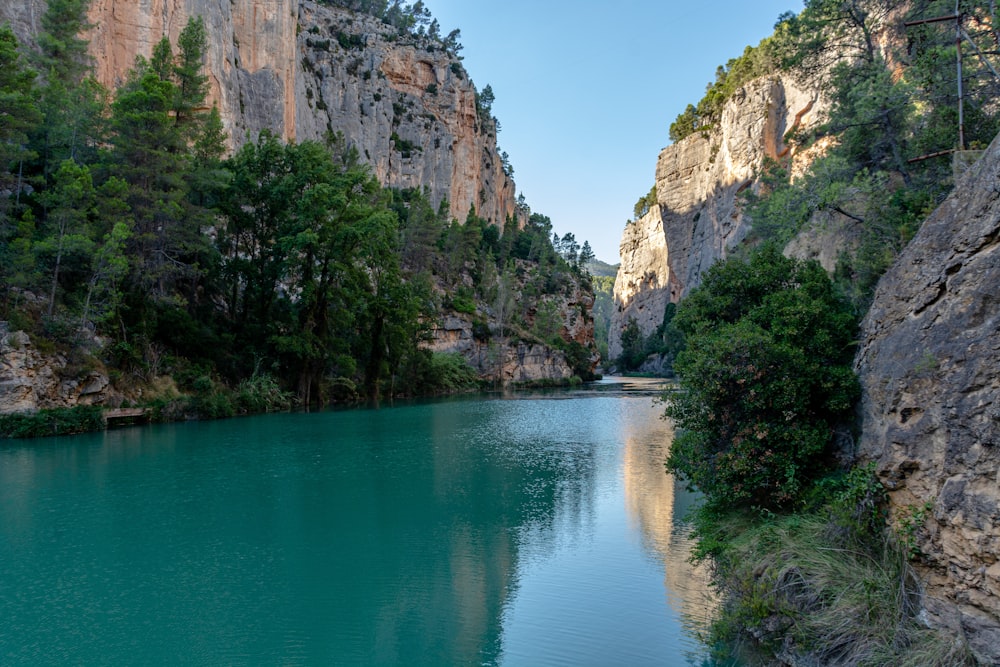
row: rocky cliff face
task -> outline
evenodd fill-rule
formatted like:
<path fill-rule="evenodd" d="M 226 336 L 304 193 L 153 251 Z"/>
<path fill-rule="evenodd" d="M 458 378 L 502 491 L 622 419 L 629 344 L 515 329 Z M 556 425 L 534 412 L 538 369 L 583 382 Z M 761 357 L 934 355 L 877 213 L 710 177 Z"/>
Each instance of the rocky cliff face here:
<path fill-rule="evenodd" d="M 696 133 L 662 150 L 656 168 L 657 205 L 642 219 L 626 227 L 620 248 L 621 264 L 615 286 L 616 309 L 609 335 L 609 352 L 613 357 L 620 353 L 620 333 L 630 318 L 635 318 L 645 336 L 661 324 L 665 303 L 678 300 L 699 282 L 701 274 L 743 240 L 751 230 L 738 205 L 738 193 L 753 186 L 765 159 L 787 159 L 794 174 L 812 160 L 812 152 L 795 153 L 783 141 L 790 130 L 810 128 L 824 117 L 826 104 L 814 89 L 783 75 L 755 80 L 737 92 L 725 105 L 720 123 L 707 135 Z"/>
<path fill-rule="evenodd" d="M 495 313 L 481 306 L 475 316 L 459 313 L 451 313 L 443 317 L 432 332 L 432 339 L 426 346 L 434 352 L 461 354 L 483 380 L 495 382 L 500 385 L 551 381 L 558 383 L 568 381 L 574 374 L 574 369 L 562 351 L 542 343 L 523 340 L 511 326 L 499 327 Z M 548 303 L 559 316 L 558 335 L 565 341 L 578 343 L 591 352 L 590 371 L 597 366 L 598 356 L 594 349 L 593 294 L 577 285 L 567 293 L 557 296 L 550 296 L 528 309 L 525 325 L 531 327 L 542 303 Z M 522 286 L 515 287 L 515 297 L 517 301 L 523 300 Z M 486 324 L 491 333 L 487 336 L 481 324 L 477 326 L 476 321 Z"/>
<path fill-rule="evenodd" d="M 88 35 L 99 81 L 114 90 L 134 64 L 136 55 L 150 56 L 153 46 L 165 35 L 175 41 L 190 16 L 203 16 L 209 36 L 205 67 L 210 80 L 210 102 L 217 104 L 235 146 L 266 128 L 289 140 L 322 139 L 328 131 L 342 132 L 386 186 L 428 188 L 435 205 L 447 198 L 452 216 L 462 221 L 472 205 L 481 217 L 503 226 L 508 216 L 517 216 L 514 185 L 504 172 L 497 150 L 494 125 L 477 112 L 474 88 L 460 63 L 430 40 L 399 36 L 394 29 L 371 17 L 304 0 L 242 0 L 233 3 L 214 0 L 92 0 L 89 18 L 94 27 Z M 38 32 L 46 0 L 0 3 L 0 22 L 10 21 L 21 39 L 29 39 Z"/>
<path fill-rule="evenodd" d="M 645 216 L 625 227 L 620 245 L 621 263 L 618 270 L 613 291 L 615 304 L 608 336 L 608 350 L 612 359 L 618 358 L 622 351 L 621 334 L 630 319 L 635 319 L 642 332 L 647 335 L 661 324 L 667 303 L 679 300 L 680 289 L 669 269 L 669 254 L 661 206 L 653 206 Z"/>
<path fill-rule="evenodd" d="M 951 196 L 927 221 L 878 286 L 873 305 L 865 318 L 857 365 L 864 389 L 861 457 L 877 462 L 878 473 L 889 490 L 896 522 L 913 524 L 928 506 L 925 523 L 916 525 L 920 557 L 917 564 L 926 584 L 924 606 L 928 620 L 965 636 L 984 664 L 1000 664 L 1000 375 L 1000 300 L 996 288 L 1000 278 L 1000 144 L 996 140 L 982 160 L 960 180 Z"/>
<path fill-rule="evenodd" d="M 99 370 L 83 370 L 71 373 L 66 357 L 58 354 L 47 354 L 35 348 L 28 334 L 22 331 L 9 331 L 6 322 L 0 322 L 0 414 L 38 411 L 44 409 L 115 403 L 120 403 L 121 398 L 113 388 L 108 375 Z"/>

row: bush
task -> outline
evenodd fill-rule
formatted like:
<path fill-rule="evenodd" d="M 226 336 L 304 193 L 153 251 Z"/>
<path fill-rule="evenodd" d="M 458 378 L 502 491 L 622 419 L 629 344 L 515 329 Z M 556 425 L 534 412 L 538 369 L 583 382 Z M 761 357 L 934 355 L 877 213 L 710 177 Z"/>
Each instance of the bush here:
<path fill-rule="evenodd" d="M 293 399 L 290 393 L 282 391 L 276 380 L 271 375 L 256 375 L 242 381 L 237 388 L 235 401 L 237 409 L 244 413 L 262 413 L 288 410 L 292 407 Z"/>
<path fill-rule="evenodd" d="M 9 438 L 24 438 L 66 435 L 104 430 L 105 425 L 103 419 L 103 409 L 97 406 L 79 406 L 72 408 L 45 409 L 35 413 L 10 414 L 0 416 L 0 437 Z"/>
<path fill-rule="evenodd" d="M 668 468 L 706 494 L 709 503 L 777 508 L 790 505 L 810 481 L 825 473 L 833 459 L 829 452 L 835 425 L 848 419 L 860 388 L 851 367 L 856 322 L 849 306 L 836 296 L 830 279 L 817 263 L 784 258 L 776 246 L 768 245 L 754 251 L 748 259 L 734 258 L 711 267 L 701 284 L 679 306 L 673 323 L 684 334 L 687 347 L 678 354 L 675 365 L 682 390 L 671 396 L 667 411 L 681 429 L 668 458 Z"/>
<path fill-rule="evenodd" d="M 428 370 L 425 380 L 424 389 L 432 393 L 448 393 L 471 390 L 478 387 L 478 377 L 475 370 L 468 363 L 463 356 L 457 353 L 432 353 Z"/>

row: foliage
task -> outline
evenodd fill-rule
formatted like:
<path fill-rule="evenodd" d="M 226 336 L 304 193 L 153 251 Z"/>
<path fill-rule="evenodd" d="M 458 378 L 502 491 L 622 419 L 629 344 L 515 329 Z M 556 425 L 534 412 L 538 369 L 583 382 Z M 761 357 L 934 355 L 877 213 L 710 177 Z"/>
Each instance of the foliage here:
<path fill-rule="evenodd" d="M 813 163 L 808 173 L 792 182 L 783 164 L 769 164 L 762 173 L 760 194 L 746 193 L 747 212 L 758 237 L 784 244 L 820 211 L 847 221 L 858 244 L 843 254 L 837 272 L 838 284 L 860 313 L 866 308 L 877 280 L 914 234 L 921 220 L 943 200 L 954 181 L 948 154 L 958 141 L 954 24 L 947 22 L 907 27 L 908 52 L 896 53 L 876 36 L 892 28 L 890 21 L 919 19 L 953 13 L 955 6 L 939 1 L 914 2 L 905 16 L 893 13 L 897 5 L 887 0 L 867 1 L 810 0 L 798 16 L 784 16 L 779 28 L 781 48 L 776 52 L 783 67 L 823 79 L 832 105 L 827 123 L 810 133 L 785 138 L 803 146 L 824 136 L 835 140 L 824 156 Z M 979 50 L 979 60 L 967 59 L 964 78 L 965 144 L 984 147 L 1000 129 L 1000 117 L 993 104 L 1000 87 L 984 63 L 997 36 L 991 27 L 993 11 L 989 3 L 965 2 L 962 7 L 964 29 Z"/>
<path fill-rule="evenodd" d="M 240 382 L 236 389 L 236 403 L 238 411 L 246 413 L 258 413 L 282 411 L 290 409 L 293 404 L 293 397 L 289 392 L 283 391 L 275 378 L 270 375 L 262 374 L 252 376 Z"/>
<path fill-rule="evenodd" d="M 419 384 L 426 394 L 446 394 L 474 390 L 479 387 L 478 375 L 461 354 L 453 353 L 440 353 L 425 351 L 416 358 L 415 368 L 411 369 L 412 381 Z"/>
<path fill-rule="evenodd" d="M 16 414 L 0 415 L 0 438 L 27 438 L 66 435 L 104 430 L 103 409 L 97 406 L 79 406 L 72 408 L 45 409 L 33 414 Z"/>
<path fill-rule="evenodd" d="M 36 73 L 29 67 L 18 51 L 18 42 L 9 25 L 0 25 L 0 107 L 3 111 L 0 115 L 0 192 L 15 191 L 15 196 L 20 197 L 22 164 L 31 154 L 27 146 L 28 133 L 41 121 L 41 114 L 36 102 L 37 94 L 35 86 Z M 0 199 L 0 233 L 7 235 L 9 198 L 5 193 Z"/>
<path fill-rule="evenodd" d="M 84 41 L 86 1 L 52 0 L 41 22 L 40 48 L 26 60 L 8 26 L 0 27 L 0 251 L 0 316 L 31 331 L 39 349 L 68 351 L 95 333 L 108 340 L 103 359 L 117 383 L 147 385 L 164 373 L 173 376 L 184 394 L 162 397 L 156 404 L 158 418 L 213 417 L 289 407 L 292 398 L 305 405 L 465 389 L 476 384 L 467 364 L 421 349 L 445 304 L 476 317 L 476 339 L 492 344 L 513 337 L 531 337 L 534 299 L 554 305 L 590 280 L 581 264 L 592 258 L 592 250 L 567 233 L 553 247 L 551 220 L 535 213 L 522 230 L 517 220 L 487 221 L 472 206 L 464 223 L 450 218 L 448 201 L 431 202 L 429 191 L 383 189 L 342 135 L 288 145 L 268 131 L 248 140 L 230 159 L 223 159 L 228 142 L 217 107 L 207 111 L 204 60 L 208 36 L 203 19 L 192 17 L 175 42 L 160 40 L 111 93 L 94 82 Z M 460 50 L 457 30 L 445 37 L 422 2 L 344 0 L 333 4 L 378 16 L 395 29 L 393 39 L 409 38 L 426 49 Z M 563 312 L 539 321 L 539 334 L 582 369 L 589 368 L 590 351 L 562 337 Z M 492 89 L 488 86 L 477 96 L 481 111 L 491 124 Z M 344 35 L 345 49 L 363 46 L 362 35 Z M 412 152 L 421 148 L 394 136 L 397 150 Z M 518 216 L 531 213 L 522 199 Z M 568 318 L 588 316 L 582 307 Z M 509 155 L 499 158 L 510 173 Z M 465 76 L 459 62 L 451 70 Z"/>
<path fill-rule="evenodd" d="M 656 185 L 654 184 L 648 193 L 639 199 L 635 204 L 633 212 L 634 220 L 638 220 L 645 216 L 652 208 L 657 205 L 657 196 Z"/>
<path fill-rule="evenodd" d="M 837 297 L 831 282 L 819 264 L 784 258 L 774 245 L 766 245 L 753 252 L 748 259 L 733 258 L 712 267 L 701 284 L 680 305 L 673 323 L 685 336 L 686 348 L 678 354 L 675 365 L 683 390 L 672 396 L 667 411 L 683 430 L 674 443 L 667 466 L 707 495 L 709 500 L 738 506 L 783 507 L 794 501 L 810 480 L 825 472 L 834 426 L 848 418 L 859 388 L 850 366 L 855 321 L 848 306 Z"/>
<path fill-rule="evenodd" d="M 638 371 L 650 355 L 658 355 L 663 358 L 664 365 L 669 373 L 678 352 L 683 348 L 684 340 L 683 334 L 675 327 L 673 322 L 677 305 L 669 302 L 664 309 L 664 315 L 660 325 L 644 337 L 636 319 L 630 317 L 621 335 L 622 352 L 614 362 L 620 370 L 626 372 Z"/>
<path fill-rule="evenodd" d="M 398 35 L 406 35 L 429 38 L 436 41 L 447 51 L 456 56 L 463 48 L 460 42 L 460 31 L 457 29 L 442 37 L 438 21 L 432 17 L 431 13 L 422 0 L 409 4 L 401 0 L 320 0 L 321 3 L 371 15 L 379 19 L 396 30 Z"/>
<path fill-rule="evenodd" d="M 608 338 L 612 314 L 615 307 L 613 296 L 613 287 L 615 279 L 613 276 L 594 276 L 592 280 L 595 298 L 593 309 L 593 313 L 595 329 L 595 341 L 598 352 L 605 365 L 610 363 L 608 348 Z"/>
<path fill-rule="evenodd" d="M 732 59 L 717 68 L 715 80 L 706 85 L 706 95 L 695 105 L 688 105 L 669 127 L 669 137 L 672 142 L 678 142 L 698 131 L 705 131 L 720 120 L 723 107 L 733 94 L 751 80 L 773 72 L 779 63 L 779 50 L 783 47 L 785 38 L 783 31 L 779 31 L 773 36 L 762 40 L 757 47 L 747 46 L 740 57 Z"/>

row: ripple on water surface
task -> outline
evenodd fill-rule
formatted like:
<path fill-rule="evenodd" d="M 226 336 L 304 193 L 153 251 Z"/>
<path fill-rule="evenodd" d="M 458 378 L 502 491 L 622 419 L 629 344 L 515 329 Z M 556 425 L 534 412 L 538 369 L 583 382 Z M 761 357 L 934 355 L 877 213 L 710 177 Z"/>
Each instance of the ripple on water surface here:
<path fill-rule="evenodd" d="M 0 587 L 0 662 L 7 664 L 663 664 L 692 665 L 703 654 L 691 631 L 711 607 L 703 574 L 690 568 L 686 532 L 676 519 L 691 501 L 662 471 L 670 430 L 650 398 L 660 389 L 641 383 L 639 394 L 608 382 L 597 389 L 531 396 L 518 400 L 470 400 L 417 404 L 392 409 L 267 416 L 218 422 L 157 426 L 82 437 L 0 445 L 0 560 L 6 569 Z"/>

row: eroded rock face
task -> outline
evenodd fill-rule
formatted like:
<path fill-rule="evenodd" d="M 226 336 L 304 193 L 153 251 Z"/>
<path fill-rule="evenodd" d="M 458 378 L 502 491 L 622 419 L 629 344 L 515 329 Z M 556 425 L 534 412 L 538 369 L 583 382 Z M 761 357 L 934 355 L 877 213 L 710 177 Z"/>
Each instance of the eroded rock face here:
<path fill-rule="evenodd" d="M 667 245 L 670 249 L 668 265 L 681 297 L 699 283 L 701 274 L 747 236 L 750 225 L 738 206 L 737 194 L 752 186 L 766 159 L 790 158 L 792 171 L 800 169 L 801 161 L 784 142 L 784 135 L 791 130 L 811 127 L 823 117 L 825 106 L 817 92 L 786 77 L 770 77 L 753 81 L 735 93 L 725 105 L 718 128 L 706 138 L 698 132 L 661 151 L 656 170 L 656 185 Z"/>
<path fill-rule="evenodd" d="M 483 380 L 503 385 L 544 381 L 567 381 L 574 375 L 574 369 L 562 351 L 541 343 L 520 341 L 508 328 L 500 328 L 493 312 L 482 307 L 475 317 L 464 313 L 448 313 L 443 316 L 432 331 L 432 338 L 425 347 L 435 352 L 461 354 Z M 567 294 L 548 298 L 561 319 L 558 335 L 567 342 L 574 341 L 590 351 L 590 372 L 596 368 L 598 357 L 594 348 L 593 295 L 577 286 Z M 532 326 L 535 313 L 529 312 L 527 326 Z M 520 299 L 522 294 L 518 291 L 515 298 Z M 477 327 L 473 320 L 478 320 L 481 324 Z M 487 336 L 484 326 L 491 330 Z"/>
<path fill-rule="evenodd" d="M 657 205 L 642 219 L 626 227 L 621 244 L 621 264 L 615 286 L 616 307 L 609 335 L 609 352 L 613 357 L 620 353 L 620 333 L 633 316 L 646 336 L 662 322 L 664 304 L 677 301 L 700 282 L 701 274 L 743 240 L 750 231 L 750 222 L 739 209 L 738 194 L 754 185 L 765 159 L 784 159 L 793 173 L 799 173 L 815 156 L 810 152 L 797 154 L 783 141 L 787 131 L 809 128 L 822 120 L 827 105 L 815 88 L 780 75 L 751 81 L 726 103 L 720 123 L 707 137 L 698 132 L 662 150 L 656 168 Z"/>
<path fill-rule="evenodd" d="M 489 341 L 476 338 L 471 316 L 456 314 L 444 317 L 432 334 L 434 338 L 426 346 L 434 352 L 461 354 L 476 371 L 482 379 L 495 382 L 501 386 L 517 383 L 535 382 L 544 380 L 565 381 L 572 377 L 573 371 L 562 352 L 544 345 L 503 339 Z"/>
<path fill-rule="evenodd" d="M 101 371 L 93 370 L 67 376 L 67 359 L 61 355 L 44 354 L 34 347 L 28 334 L 22 331 L 8 331 L 6 323 L 0 323 L 0 414 L 36 412 L 41 409 L 58 408 L 103 404 L 117 396 L 107 375 Z"/>
<path fill-rule="evenodd" d="M 614 286 L 615 310 L 609 333 L 608 347 L 611 360 L 616 359 L 622 352 L 621 334 L 631 318 L 636 321 L 644 335 L 656 329 L 662 322 L 666 305 L 679 299 L 681 287 L 673 280 L 669 265 L 669 251 L 659 206 L 654 206 L 644 217 L 626 226 L 620 246 L 621 261 Z"/>
<path fill-rule="evenodd" d="M 429 188 L 434 206 L 447 199 L 452 217 L 463 221 L 472 205 L 481 217 L 503 227 L 508 216 L 523 217 L 515 205 L 515 185 L 503 170 L 492 122 L 478 115 L 474 87 L 459 62 L 428 40 L 396 35 L 392 28 L 373 18 L 305 0 L 92 0 L 88 17 L 93 26 L 88 36 L 98 79 L 111 90 L 122 82 L 138 54 L 148 58 L 154 45 L 166 35 L 175 43 L 190 16 L 203 16 L 208 34 L 206 69 L 210 84 L 209 104 L 217 104 L 235 148 L 267 128 L 287 140 L 323 139 L 328 132 L 341 132 L 386 186 Z M 45 0 L 21 0 L 0 3 L 0 22 L 10 21 L 21 40 L 28 40 L 39 31 Z"/>
<path fill-rule="evenodd" d="M 934 212 L 879 284 L 872 306 L 862 325 L 862 343 L 856 363 L 863 385 L 863 434 L 859 445 L 862 458 L 875 461 L 879 475 L 888 488 L 896 522 L 912 521 L 929 502 L 928 518 L 917 533 L 922 553 L 917 565 L 925 581 L 925 609 L 928 620 L 965 636 L 984 664 L 1000 664 L 1000 374 L 1000 186 L 1000 143 L 995 141 L 982 160 L 960 180 L 951 196 Z"/>

